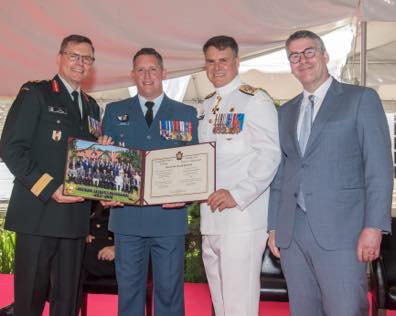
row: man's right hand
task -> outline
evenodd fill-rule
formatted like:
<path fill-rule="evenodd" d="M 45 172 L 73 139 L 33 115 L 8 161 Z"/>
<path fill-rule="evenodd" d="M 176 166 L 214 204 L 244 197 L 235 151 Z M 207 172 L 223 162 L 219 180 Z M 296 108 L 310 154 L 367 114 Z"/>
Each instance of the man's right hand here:
<path fill-rule="evenodd" d="M 114 143 L 113 139 L 109 136 L 105 135 L 101 136 L 97 139 L 97 141 L 98 143 L 102 145 L 113 145 Z"/>
<path fill-rule="evenodd" d="M 72 203 L 83 202 L 85 198 L 72 196 L 67 196 L 63 195 L 63 185 L 60 185 L 56 191 L 52 194 L 52 199 L 59 203 Z"/>
<path fill-rule="evenodd" d="M 106 208 L 123 207 L 124 205 L 123 203 L 116 201 L 110 201 L 104 200 L 100 200 L 101 205 L 105 208 Z"/>
<path fill-rule="evenodd" d="M 270 231 L 268 241 L 268 245 L 272 253 L 275 257 L 280 258 L 280 252 L 278 247 L 276 246 L 275 241 L 275 231 L 273 230 L 274 231 Z"/>

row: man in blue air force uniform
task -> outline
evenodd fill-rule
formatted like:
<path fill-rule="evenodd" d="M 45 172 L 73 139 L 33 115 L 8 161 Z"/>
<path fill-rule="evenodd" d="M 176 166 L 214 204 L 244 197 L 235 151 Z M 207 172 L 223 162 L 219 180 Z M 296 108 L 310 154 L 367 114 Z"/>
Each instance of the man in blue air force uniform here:
<path fill-rule="evenodd" d="M 160 206 L 150 206 L 144 207 L 126 206 L 111 209 L 109 227 L 115 234 L 116 258 L 116 272 L 119 289 L 119 296 L 118 311 L 120 316 L 139 315 L 144 315 L 145 293 L 149 255 L 151 255 L 153 267 L 154 295 L 154 309 L 156 315 L 171 316 L 184 316 L 184 242 L 187 231 L 187 212 L 186 207 L 171 209 L 166 209 Z M 191 107 L 168 98 L 163 92 L 162 81 L 166 76 L 161 55 L 152 48 L 143 48 L 134 55 L 132 77 L 137 87 L 138 95 L 122 101 L 108 104 L 104 118 L 104 134 L 112 137 L 116 144 L 142 150 L 160 149 L 193 144 L 197 143 L 197 126 L 196 111 Z"/>

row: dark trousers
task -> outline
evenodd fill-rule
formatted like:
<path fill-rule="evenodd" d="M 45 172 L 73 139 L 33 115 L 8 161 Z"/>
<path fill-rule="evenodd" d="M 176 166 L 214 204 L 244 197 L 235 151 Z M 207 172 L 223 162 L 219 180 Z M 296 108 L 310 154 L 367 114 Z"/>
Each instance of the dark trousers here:
<path fill-rule="evenodd" d="M 47 299 L 50 303 L 50 316 L 69 316 L 78 315 L 79 299 L 79 286 L 82 261 L 84 250 L 84 238 L 73 239 L 37 236 L 28 234 L 17 233 L 16 238 L 15 267 L 14 289 L 15 301 L 14 316 L 41 316 Z"/>

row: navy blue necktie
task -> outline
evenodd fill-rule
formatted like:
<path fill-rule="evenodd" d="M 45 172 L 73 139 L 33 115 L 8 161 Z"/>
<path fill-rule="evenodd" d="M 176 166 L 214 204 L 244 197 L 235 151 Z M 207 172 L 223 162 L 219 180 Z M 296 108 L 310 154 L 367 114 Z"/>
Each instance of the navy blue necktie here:
<path fill-rule="evenodd" d="M 82 111 L 79 104 L 79 92 L 75 90 L 71 93 L 73 97 L 73 102 L 79 111 L 80 115 L 81 118 L 82 116 Z"/>
<path fill-rule="evenodd" d="M 145 104 L 146 108 L 147 106 L 147 111 L 145 115 L 145 117 L 148 127 L 150 127 L 152 123 L 153 119 L 153 110 L 154 102 L 150 101 L 147 101 Z"/>

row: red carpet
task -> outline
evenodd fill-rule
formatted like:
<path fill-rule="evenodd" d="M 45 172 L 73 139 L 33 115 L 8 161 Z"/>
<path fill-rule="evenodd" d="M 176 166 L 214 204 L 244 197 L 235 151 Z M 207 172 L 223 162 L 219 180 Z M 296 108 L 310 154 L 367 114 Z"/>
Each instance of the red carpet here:
<path fill-rule="evenodd" d="M 208 288 L 206 284 L 185 283 L 185 294 L 186 316 L 211 316 L 211 306 L 209 292 Z M 117 296 L 111 295 L 89 295 L 88 302 L 88 316 L 117 316 Z M 13 276 L 11 275 L 0 274 L 0 306 L 5 306 L 13 301 Z M 287 303 L 269 302 L 260 302 L 260 316 L 289 316 L 288 305 Z M 396 316 L 396 311 L 388 311 L 387 316 Z M 43 315 L 48 316 L 48 307 L 46 307 Z"/>

